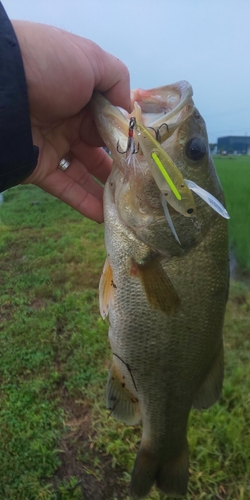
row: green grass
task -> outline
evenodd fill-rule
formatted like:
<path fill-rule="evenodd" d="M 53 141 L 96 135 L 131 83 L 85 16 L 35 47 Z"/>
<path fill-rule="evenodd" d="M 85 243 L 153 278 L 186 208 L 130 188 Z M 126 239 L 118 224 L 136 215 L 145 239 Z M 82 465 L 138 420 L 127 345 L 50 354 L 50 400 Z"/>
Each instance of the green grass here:
<path fill-rule="evenodd" d="M 36 188 L 24 186 L 5 192 L 5 201 L 0 210 L 0 253 L 1 263 L 0 286 L 0 381 L 0 500 L 127 500 L 130 475 L 141 434 L 140 427 L 127 427 L 112 419 L 105 410 L 105 386 L 110 356 L 107 334 L 108 324 L 100 318 L 98 308 L 98 283 L 105 254 L 103 243 L 103 227 L 84 219 L 80 215 Z M 191 473 L 188 500 L 250 500 L 250 339 L 250 294 L 246 286 L 233 281 L 225 322 L 226 369 L 223 399 L 208 411 L 191 413 L 188 437 L 191 455 L 190 469 Z M 154 489 L 148 499 L 163 500 L 163 496 Z"/>
<path fill-rule="evenodd" d="M 235 253 L 237 260 L 243 271 L 250 271 L 250 183 L 250 156 L 243 156 L 219 157 L 214 158 L 216 167 L 223 186 L 226 199 L 227 208 L 230 215 L 229 228 L 230 243 L 232 251 Z"/>

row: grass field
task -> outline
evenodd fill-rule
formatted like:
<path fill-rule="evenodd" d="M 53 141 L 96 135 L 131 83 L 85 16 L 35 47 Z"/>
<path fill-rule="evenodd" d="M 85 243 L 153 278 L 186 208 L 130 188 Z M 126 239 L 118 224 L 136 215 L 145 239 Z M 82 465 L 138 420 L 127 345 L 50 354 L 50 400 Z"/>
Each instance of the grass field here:
<path fill-rule="evenodd" d="M 0 253 L 1 257 L 0 332 L 0 500 L 128 500 L 128 484 L 141 433 L 140 427 L 132 428 L 123 425 L 110 418 L 105 409 L 105 386 L 110 357 L 107 335 L 108 324 L 100 318 L 98 308 L 98 283 L 104 258 L 103 227 L 84 219 L 75 212 L 36 188 L 24 186 L 12 189 L 5 193 L 5 201 L 0 210 Z M 245 285 L 233 281 L 225 321 L 226 370 L 223 399 L 209 410 L 201 413 L 194 410 L 191 415 L 188 434 L 191 454 L 189 495 L 187 500 L 250 500 L 250 338 L 250 293 Z M 220 175 L 223 181 L 230 176 L 223 159 L 218 161 Z M 244 207 L 241 202 L 232 205 L 228 195 L 227 204 L 232 216 L 236 208 L 243 207 L 240 219 L 244 219 Z M 163 496 L 153 490 L 150 500 L 163 500 Z"/>
<path fill-rule="evenodd" d="M 228 211 L 231 217 L 229 223 L 230 245 L 231 249 L 234 253 L 243 272 L 250 272 L 250 156 L 243 156 L 219 157 L 214 158 L 217 170 L 221 180 L 224 189 Z"/>

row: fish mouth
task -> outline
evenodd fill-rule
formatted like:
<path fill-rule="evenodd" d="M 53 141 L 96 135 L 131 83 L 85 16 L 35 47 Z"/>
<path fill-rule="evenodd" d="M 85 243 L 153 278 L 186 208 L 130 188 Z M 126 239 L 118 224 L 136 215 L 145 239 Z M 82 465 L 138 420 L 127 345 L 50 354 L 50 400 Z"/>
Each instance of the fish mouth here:
<path fill-rule="evenodd" d="M 169 85 L 147 90 L 137 89 L 131 92 L 131 100 L 134 109 L 129 116 L 126 112 L 124 116 L 130 117 L 135 116 L 137 120 L 141 122 L 145 127 L 150 128 L 156 131 L 161 129 L 160 143 L 164 142 L 192 113 L 194 108 L 194 104 L 192 98 L 193 93 L 192 86 L 185 80 Z"/>
<path fill-rule="evenodd" d="M 114 106 L 103 96 L 99 93 L 96 90 L 92 96 L 91 105 L 97 127 L 105 143 L 112 153 L 113 157 L 117 156 L 117 144 L 119 140 L 119 150 L 126 150 L 128 139 L 128 131 L 130 119 L 134 116 L 138 123 L 142 123 L 146 128 L 153 129 L 152 134 L 156 136 L 159 129 L 161 134 L 157 137 L 158 142 L 162 143 L 193 113 L 194 105 L 192 98 L 193 92 L 191 85 L 186 81 L 181 81 L 176 83 L 148 90 L 138 89 L 131 91 L 131 101 L 134 108 L 131 114 L 121 108 Z"/>

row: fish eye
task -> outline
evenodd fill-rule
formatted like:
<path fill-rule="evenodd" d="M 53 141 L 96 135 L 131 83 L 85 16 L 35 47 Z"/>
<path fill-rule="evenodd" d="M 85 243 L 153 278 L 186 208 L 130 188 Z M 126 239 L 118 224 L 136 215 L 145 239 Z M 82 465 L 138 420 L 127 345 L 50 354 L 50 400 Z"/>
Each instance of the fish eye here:
<path fill-rule="evenodd" d="M 187 208 L 187 213 L 190 214 L 191 214 L 195 211 L 194 210 L 193 208 L 189 208 L 188 210 Z"/>
<path fill-rule="evenodd" d="M 186 148 L 186 153 L 188 157 L 189 158 L 194 161 L 197 161 L 202 159 L 205 155 L 207 151 L 207 148 L 205 143 L 199 138 L 193 138 L 187 143 Z"/>

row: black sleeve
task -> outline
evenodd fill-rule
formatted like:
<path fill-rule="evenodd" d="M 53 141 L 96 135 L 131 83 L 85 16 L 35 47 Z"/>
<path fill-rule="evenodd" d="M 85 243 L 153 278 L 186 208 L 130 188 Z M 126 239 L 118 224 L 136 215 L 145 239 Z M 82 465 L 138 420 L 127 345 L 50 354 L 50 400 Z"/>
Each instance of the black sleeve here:
<path fill-rule="evenodd" d="M 1 2 L 0 3 L 0 192 L 19 183 L 31 174 L 36 166 L 39 152 L 38 147 L 33 146 L 30 121 L 28 97 L 24 70 L 20 48 L 13 27 L 6 14 Z"/>

